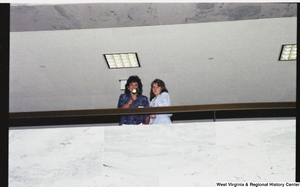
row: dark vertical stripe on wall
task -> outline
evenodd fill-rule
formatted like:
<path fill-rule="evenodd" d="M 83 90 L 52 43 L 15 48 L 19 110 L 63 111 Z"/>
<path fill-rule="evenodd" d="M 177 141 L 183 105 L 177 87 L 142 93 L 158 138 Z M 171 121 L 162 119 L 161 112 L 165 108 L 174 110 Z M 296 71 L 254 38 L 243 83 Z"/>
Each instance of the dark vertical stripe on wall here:
<path fill-rule="evenodd" d="M 299 154 L 300 148 L 300 134 L 299 119 L 300 121 L 299 114 L 299 108 L 297 103 L 296 110 L 297 113 L 296 118 L 296 155 L 296 176 L 295 181 L 298 182 L 300 182 L 300 152 Z M 296 64 L 297 72 L 297 80 L 296 87 L 297 85 L 296 94 L 296 103 L 300 102 L 299 101 L 299 91 L 300 87 L 299 80 L 300 77 L 299 72 L 300 74 L 299 67 L 299 50 L 297 50 L 297 66 Z M 298 44 L 299 28 L 300 28 L 299 25 L 300 7 L 298 2 L 297 7 L 297 46 L 298 48 Z"/>
<path fill-rule="evenodd" d="M 1 133 L 0 137 L 1 145 L 0 157 L 1 161 L 0 166 L 1 186 L 8 186 L 8 126 L 9 120 L 8 116 L 9 110 L 9 38 L 10 4 L 6 3 L 0 3 L 0 91 L 1 95 L 0 104 L 0 112 L 1 116 L 0 117 Z"/>
<path fill-rule="evenodd" d="M 297 112 L 296 119 L 296 156 L 295 176 L 296 174 L 295 180 L 296 182 L 300 182 L 300 153 L 298 153 L 300 150 L 300 137 L 299 116 L 299 108 L 297 103 L 296 110 L 296 114 Z M 299 72 L 300 74 L 299 67 L 299 52 L 297 49 L 297 66 L 296 64 L 297 72 L 297 77 L 296 82 L 297 80 L 296 87 L 297 85 L 296 94 L 296 103 L 300 102 L 299 101 L 299 85 L 300 87 L 299 80 L 300 77 Z M 300 29 L 299 25 L 300 7 L 298 2 L 297 7 L 297 46 L 298 48 L 298 43 L 299 27 Z"/>

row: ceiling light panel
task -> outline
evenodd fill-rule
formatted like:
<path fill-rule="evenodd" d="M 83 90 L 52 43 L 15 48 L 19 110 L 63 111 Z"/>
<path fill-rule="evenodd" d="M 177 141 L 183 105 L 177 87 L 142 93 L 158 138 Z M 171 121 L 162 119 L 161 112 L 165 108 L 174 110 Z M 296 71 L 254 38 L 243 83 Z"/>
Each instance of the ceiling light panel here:
<path fill-rule="evenodd" d="M 297 45 L 295 44 L 286 44 L 288 45 L 283 45 L 282 48 L 279 60 L 282 61 L 296 60 L 297 58 Z"/>
<path fill-rule="evenodd" d="M 104 56 L 109 68 L 111 69 L 124 68 L 133 68 L 140 67 L 139 61 L 138 60 L 137 53 L 115 53 L 113 54 L 104 54 Z"/>

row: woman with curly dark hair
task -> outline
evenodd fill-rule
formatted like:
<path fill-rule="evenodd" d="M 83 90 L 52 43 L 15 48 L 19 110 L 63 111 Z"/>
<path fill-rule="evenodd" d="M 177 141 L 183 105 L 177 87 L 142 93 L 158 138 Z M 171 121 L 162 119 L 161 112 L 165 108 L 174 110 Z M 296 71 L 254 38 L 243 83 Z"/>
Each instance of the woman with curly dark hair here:
<path fill-rule="evenodd" d="M 149 107 L 148 97 L 142 95 L 142 91 L 143 86 L 141 82 L 141 79 L 137 76 L 130 76 L 127 81 L 125 88 L 124 94 L 121 94 L 119 98 L 118 104 L 118 108 L 132 108 Z M 126 124 L 148 124 L 149 122 L 149 115 L 128 115 L 124 116 L 121 116 L 121 119 L 119 125 Z"/>
<path fill-rule="evenodd" d="M 164 82 L 163 81 L 159 79 L 155 79 L 151 84 L 150 97 L 150 107 L 170 106 L 171 106 L 171 101 L 170 96 Z M 150 124 L 171 124 L 172 122 L 170 118 L 173 115 L 171 114 L 152 114 L 154 115 L 150 115 Z"/>

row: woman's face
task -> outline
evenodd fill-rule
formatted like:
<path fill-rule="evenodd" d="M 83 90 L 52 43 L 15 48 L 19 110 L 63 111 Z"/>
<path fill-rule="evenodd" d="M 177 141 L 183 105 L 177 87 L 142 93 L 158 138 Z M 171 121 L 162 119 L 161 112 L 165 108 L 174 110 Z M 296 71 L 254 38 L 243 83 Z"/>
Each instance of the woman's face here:
<path fill-rule="evenodd" d="M 161 93 L 162 89 L 162 88 L 157 85 L 157 83 L 154 83 L 152 86 L 152 92 L 155 93 L 153 94 L 157 96 Z"/>
<path fill-rule="evenodd" d="M 131 82 L 128 87 L 127 87 L 130 92 L 131 92 L 131 94 L 134 89 L 138 89 L 138 82 Z"/>

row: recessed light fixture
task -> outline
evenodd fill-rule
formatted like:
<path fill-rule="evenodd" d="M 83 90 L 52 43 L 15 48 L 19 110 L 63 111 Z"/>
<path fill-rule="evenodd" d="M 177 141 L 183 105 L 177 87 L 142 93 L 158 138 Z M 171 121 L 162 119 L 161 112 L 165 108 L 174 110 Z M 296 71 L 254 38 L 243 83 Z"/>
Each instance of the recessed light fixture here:
<path fill-rule="evenodd" d="M 112 54 L 104 54 L 104 57 L 107 63 L 109 68 L 111 69 L 122 68 L 133 68 L 140 67 L 139 61 L 138 60 L 137 53 L 116 53 Z"/>
<path fill-rule="evenodd" d="M 297 45 L 295 44 L 285 44 L 287 45 L 282 45 L 282 48 L 279 60 L 282 61 L 296 60 L 297 58 Z"/>

